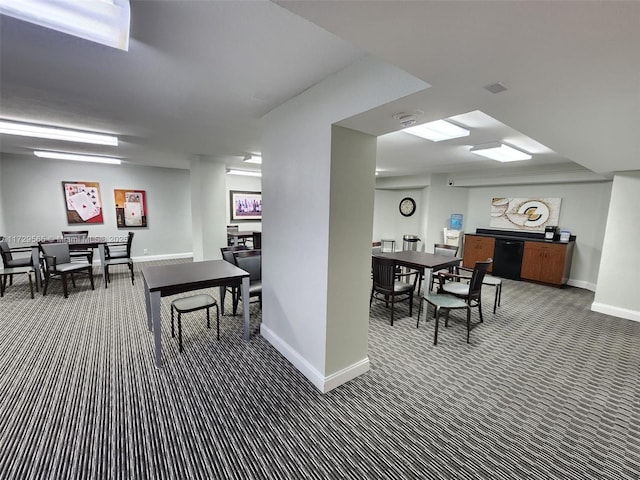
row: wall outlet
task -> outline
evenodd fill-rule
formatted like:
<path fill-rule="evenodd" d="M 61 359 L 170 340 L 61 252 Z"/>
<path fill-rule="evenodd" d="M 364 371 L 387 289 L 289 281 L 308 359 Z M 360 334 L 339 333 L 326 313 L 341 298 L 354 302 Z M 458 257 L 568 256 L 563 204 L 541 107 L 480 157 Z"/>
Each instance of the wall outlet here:
<path fill-rule="evenodd" d="M 143 254 L 146 254 L 144 255 L 148 254 L 148 249 L 144 248 L 146 249 L 143 249 Z"/>

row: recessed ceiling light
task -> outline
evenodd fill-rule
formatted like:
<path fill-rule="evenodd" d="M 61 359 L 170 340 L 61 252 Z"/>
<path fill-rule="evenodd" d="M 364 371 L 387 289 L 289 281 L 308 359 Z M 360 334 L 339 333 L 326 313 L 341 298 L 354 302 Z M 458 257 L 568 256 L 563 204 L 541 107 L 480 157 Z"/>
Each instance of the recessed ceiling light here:
<path fill-rule="evenodd" d="M 485 144 L 472 147 L 470 152 L 494 160 L 502 162 L 510 162 L 515 161 L 528 160 L 532 158 L 531 154 L 526 153 L 500 142 L 493 142 Z"/>
<path fill-rule="evenodd" d="M 86 143 L 101 145 L 118 146 L 118 140 L 116 136 L 84 131 L 74 130 L 43 125 L 37 125 L 11 121 L 2 119 L 0 122 L 0 133 L 6 134 L 40 138 Z"/>
<path fill-rule="evenodd" d="M 227 174 L 234 175 L 248 176 L 261 177 L 261 172 L 259 171 L 241 170 L 233 169 L 229 169 L 228 171 L 227 169 Z"/>
<path fill-rule="evenodd" d="M 0 0 L 0 13 L 34 24 L 105 45 L 123 50 L 128 50 L 130 25 L 130 9 L 129 0 L 73 1 L 29 0 L 12 1 L 8 0 Z"/>
<path fill-rule="evenodd" d="M 34 151 L 35 155 L 42 158 L 77 161 L 98 163 L 115 164 L 122 164 L 121 159 L 112 157 L 107 157 L 90 155 L 74 154 L 64 152 L 44 151 Z"/>
<path fill-rule="evenodd" d="M 436 142 L 456 138 L 467 136 L 470 134 L 469 130 L 465 129 L 445 120 L 438 120 L 410 127 L 401 131 Z"/>

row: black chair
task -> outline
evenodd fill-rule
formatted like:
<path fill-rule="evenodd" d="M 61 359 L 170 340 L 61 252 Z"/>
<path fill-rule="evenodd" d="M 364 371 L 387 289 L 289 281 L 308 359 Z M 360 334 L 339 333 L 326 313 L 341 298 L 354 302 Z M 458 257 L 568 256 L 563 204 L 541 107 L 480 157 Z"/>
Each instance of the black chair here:
<path fill-rule="evenodd" d="M 439 255 L 451 257 L 456 257 L 459 247 L 445 244 L 434 244 L 434 254 Z M 433 288 L 434 278 L 437 272 L 442 270 L 432 271 L 431 283 L 429 287 L 430 292 Z M 454 267 L 446 267 L 449 273 L 454 273 Z"/>
<path fill-rule="evenodd" d="M 187 313 L 203 309 L 206 309 L 207 328 L 210 328 L 210 307 L 216 307 L 216 313 L 217 338 L 219 341 L 219 312 L 216 300 L 208 294 L 199 294 L 174 300 L 171 304 L 171 333 L 173 338 L 175 336 L 174 325 L 174 311 L 177 312 L 179 351 L 183 352 L 181 320 L 181 316 L 183 313 Z"/>
<path fill-rule="evenodd" d="M 64 242 L 56 242 L 48 243 L 40 242 L 39 247 L 42 254 L 43 265 L 44 267 L 45 282 L 43 290 L 43 296 L 46 295 L 49 282 L 51 278 L 59 278 L 62 280 L 64 297 L 68 299 L 67 280 L 67 276 L 71 276 L 73 286 L 76 287 L 74 274 L 86 271 L 89 276 L 92 290 L 94 290 L 92 264 L 87 261 L 78 261 L 72 262 L 68 243 Z"/>
<path fill-rule="evenodd" d="M 249 281 L 249 297 L 258 297 L 261 309 L 262 307 L 262 292 L 261 269 L 261 250 L 240 250 L 233 252 L 235 263 L 238 267 L 250 274 Z M 237 305 L 242 295 L 241 288 L 238 288 L 236 298 L 235 296 L 234 315 L 237 309 Z"/>
<path fill-rule="evenodd" d="M 33 266 L 32 256 L 31 254 L 32 250 L 31 247 L 17 247 L 11 248 L 6 241 L 0 239 L 0 254 L 4 267 L 5 268 L 9 268 Z M 20 255 L 16 259 L 13 254 L 23 254 L 28 252 L 30 256 L 24 256 Z M 9 285 L 13 285 L 13 275 L 9 275 Z M 4 278 L 4 285 L 6 288 L 6 275 Z"/>
<path fill-rule="evenodd" d="M 133 261 L 131 257 L 131 251 L 134 232 L 128 232 L 128 237 L 126 242 L 110 242 L 105 245 L 105 262 L 104 267 L 107 280 L 105 283 L 105 289 L 110 281 L 109 267 L 116 265 L 127 265 L 130 271 L 132 286 L 134 283 L 134 270 Z"/>
<path fill-rule="evenodd" d="M 445 327 L 448 327 L 449 311 L 455 309 L 465 309 L 467 312 L 466 318 L 467 330 L 467 343 L 469 343 L 471 330 L 483 322 L 481 297 L 483 281 L 487 271 L 493 260 L 488 258 L 485 262 L 476 262 L 472 275 L 468 284 L 457 281 L 447 282 L 441 283 L 437 294 L 428 293 L 422 299 L 435 308 L 434 316 L 436 320 L 434 334 L 434 345 L 437 345 L 439 318 L 441 310 L 444 310 L 446 314 L 445 321 Z M 480 320 L 474 324 L 471 323 L 471 308 L 477 307 Z M 454 278 L 459 276 L 446 272 L 438 273 L 438 277 L 447 277 Z M 418 319 L 416 327 L 419 328 L 420 314 L 422 305 L 421 301 L 419 310 Z"/>
<path fill-rule="evenodd" d="M 70 254 L 72 261 L 79 258 L 92 263 L 93 259 L 93 250 L 84 248 L 82 246 L 74 245 L 75 243 L 80 242 L 88 238 L 89 232 L 88 230 L 82 230 L 78 231 L 62 231 L 62 239 L 70 245 Z"/>
<path fill-rule="evenodd" d="M 221 247 L 221 253 L 224 260 L 234 265 L 236 265 L 235 259 L 233 253 L 237 251 L 248 250 L 248 247 L 244 246 L 231 246 L 227 247 Z M 220 305 L 222 315 L 224 315 L 225 292 L 229 292 L 232 296 L 233 314 L 235 317 L 236 313 L 236 305 L 237 307 L 236 297 L 238 294 L 238 286 L 232 286 L 226 287 L 222 294 L 221 303 L 221 307 Z"/>
<path fill-rule="evenodd" d="M 396 266 L 396 260 L 373 256 L 372 258 L 373 280 L 370 301 L 370 307 L 374 297 L 380 300 L 384 300 L 386 305 L 391 304 L 391 326 L 394 322 L 394 304 L 409 299 L 409 316 L 412 316 L 413 296 L 418 276 L 415 276 L 413 283 L 409 283 L 397 280 Z"/>
<path fill-rule="evenodd" d="M 254 231 L 252 235 L 253 241 L 253 249 L 261 249 L 261 240 L 262 232 Z"/>

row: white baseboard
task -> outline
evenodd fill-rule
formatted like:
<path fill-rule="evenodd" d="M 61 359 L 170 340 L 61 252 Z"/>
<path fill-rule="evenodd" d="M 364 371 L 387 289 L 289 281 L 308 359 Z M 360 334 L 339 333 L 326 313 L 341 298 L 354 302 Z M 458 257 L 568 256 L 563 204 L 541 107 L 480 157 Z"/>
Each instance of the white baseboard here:
<path fill-rule="evenodd" d="M 165 260 L 191 258 L 193 257 L 193 252 L 185 252 L 183 253 L 170 254 L 158 255 L 145 255 L 141 256 L 133 257 L 132 258 L 134 262 L 145 262 L 163 260 Z"/>
<path fill-rule="evenodd" d="M 569 279 L 567 283 L 568 285 L 573 286 L 579 288 L 586 289 L 595 292 L 596 290 L 596 284 L 584 281 Z"/>
<path fill-rule="evenodd" d="M 593 302 L 591 306 L 591 310 L 597 312 L 613 316 L 630 320 L 640 322 L 640 311 L 633 310 L 627 309 L 605 304 Z"/>
<path fill-rule="evenodd" d="M 323 393 L 327 392 L 368 371 L 370 367 L 369 359 L 367 357 L 339 371 L 328 376 L 325 376 L 314 367 L 287 343 L 284 341 L 262 322 L 260 333 L 315 386 Z"/>

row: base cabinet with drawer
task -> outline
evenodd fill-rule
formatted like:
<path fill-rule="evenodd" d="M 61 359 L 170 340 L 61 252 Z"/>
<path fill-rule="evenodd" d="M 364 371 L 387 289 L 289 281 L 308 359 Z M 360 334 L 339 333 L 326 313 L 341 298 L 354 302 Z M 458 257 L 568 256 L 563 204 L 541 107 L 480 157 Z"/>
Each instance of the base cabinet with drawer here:
<path fill-rule="evenodd" d="M 474 268 L 477 261 L 485 261 L 489 258 L 494 258 L 495 238 L 491 237 L 466 234 L 464 238 L 464 245 L 463 266 L 467 268 Z M 491 265 L 488 272 L 492 271 Z"/>
<path fill-rule="evenodd" d="M 559 286 L 566 284 L 568 280 L 573 252 L 574 242 L 570 242 L 566 244 L 554 244 L 539 242 L 526 241 L 524 245 L 520 278 Z"/>

